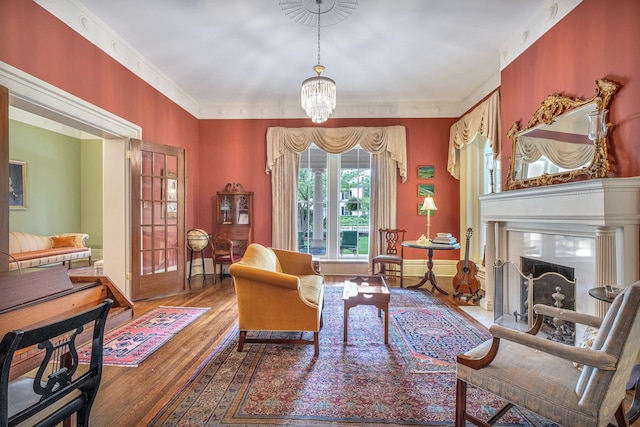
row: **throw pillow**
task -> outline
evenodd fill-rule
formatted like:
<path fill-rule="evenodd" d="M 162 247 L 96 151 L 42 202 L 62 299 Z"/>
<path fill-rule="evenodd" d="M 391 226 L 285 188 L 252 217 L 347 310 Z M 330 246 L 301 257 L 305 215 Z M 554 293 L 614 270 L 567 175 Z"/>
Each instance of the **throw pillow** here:
<path fill-rule="evenodd" d="M 581 340 L 580 340 L 577 347 L 584 348 L 588 348 L 588 349 L 592 348 L 593 344 L 594 343 L 598 333 L 598 329 L 594 327 L 588 326 L 585 330 Z M 573 361 L 574 366 L 578 369 L 582 371 L 583 365 Z"/>
<path fill-rule="evenodd" d="M 54 248 L 75 247 L 75 241 L 74 237 L 71 236 L 67 237 L 51 237 L 52 244 L 52 248 Z"/>

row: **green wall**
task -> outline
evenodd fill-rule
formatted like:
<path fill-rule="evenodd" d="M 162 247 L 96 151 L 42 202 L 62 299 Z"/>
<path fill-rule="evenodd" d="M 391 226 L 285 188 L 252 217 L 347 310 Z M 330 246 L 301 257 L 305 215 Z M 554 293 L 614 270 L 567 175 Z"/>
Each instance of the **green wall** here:
<path fill-rule="evenodd" d="M 88 245 L 94 248 L 102 248 L 102 140 L 82 140 L 13 120 L 9 124 L 9 159 L 26 162 L 27 176 L 26 192 L 27 196 L 27 209 L 10 210 L 10 230 L 27 232 L 42 235 L 50 235 L 68 232 L 81 232 L 89 234 Z"/>

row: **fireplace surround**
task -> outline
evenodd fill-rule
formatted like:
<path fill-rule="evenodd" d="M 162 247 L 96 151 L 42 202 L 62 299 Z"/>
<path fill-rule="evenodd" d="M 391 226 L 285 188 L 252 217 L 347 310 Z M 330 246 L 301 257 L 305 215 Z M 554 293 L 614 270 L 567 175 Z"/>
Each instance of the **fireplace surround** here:
<path fill-rule="evenodd" d="M 493 264 L 497 261 L 514 263 L 519 266 L 521 257 L 531 257 L 551 263 L 563 265 L 575 270 L 576 284 L 575 311 L 602 316 L 606 313 L 607 305 L 588 296 L 588 289 L 609 284 L 622 287 L 629 285 L 639 279 L 640 177 L 627 178 L 606 178 L 516 190 L 480 196 L 486 235 L 486 264 L 485 297 L 479 302 L 482 308 L 492 311 L 495 297 Z M 511 281 L 505 284 L 506 291 L 519 292 L 520 281 Z"/>

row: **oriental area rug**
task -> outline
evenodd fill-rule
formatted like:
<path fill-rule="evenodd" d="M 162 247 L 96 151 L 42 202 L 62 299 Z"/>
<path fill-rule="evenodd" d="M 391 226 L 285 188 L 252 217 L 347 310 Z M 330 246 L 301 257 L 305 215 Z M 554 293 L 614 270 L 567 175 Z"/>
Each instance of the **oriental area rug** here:
<path fill-rule="evenodd" d="M 115 330 L 105 334 L 104 343 L 103 364 L 109 366 L 136 367 L 179 332 L 207 311 L 210 308 L 174 307 L 161 306 Z M 88 363 L 91 356 L 90 347 L 86 346 L 79 349 L 79 358 L 81 363 Z"/>
<path fill-rule="evenodd" d="M 303 426 L 322 425 L 418 425 L 441 426 L 453 425 L 455 417 L 455 359 L 457 354 L 467 351 L 490 337 L 487 330 L 461 312 L 438 299 L 427 291 L 391 288 L 389 344 L 385 346 L 383 322 L 374 306 L 358 306 L 350 309 L 348 342 L 343 344 L 343 315 L 342 286 L 326 286 L 323 328 L 320 332 L 320 355 L 315 359 L 313 345 L 263 344 L 245 344 L 242 352 L 237 352 L 238 336 L 236 325 L 183 388 L 151 422 L 152 426 L 275 425 Z M 494 396 L 469 387 L 468 410 L 476 415 L 490 416 L 505 404 Z M 520 426 L 553 425 L 533 415 L 513 408 L 502 419 L 499 425 Z M 261 332 L 262 337 L 299 338 L 300 334 Z"/>

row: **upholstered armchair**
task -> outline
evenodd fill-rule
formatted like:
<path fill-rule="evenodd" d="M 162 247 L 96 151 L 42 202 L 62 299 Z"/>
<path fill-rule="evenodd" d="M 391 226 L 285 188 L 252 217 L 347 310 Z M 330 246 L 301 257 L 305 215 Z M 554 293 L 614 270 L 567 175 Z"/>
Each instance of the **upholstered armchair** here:
<path fill-rule="evenodd" d="M 490 425 L 479 419 L 478 415 L 467 412 L 467 384 L 500 396 L 507 402 L 507 406 L 497 413 L 489 423 L 495 422 L 513 405 L 525 408 L 561 425 L 586 426 L 607 426 L 614 416 L 619 426 L 629 426 L 623 405 L 626 393 L 626 385 L 640 349 L 640 282 L 636 282 L 615 298 L 604 319 L 598 317 L 543 305 L 535 305 L 536 323 L 529 332 L 520 332 L 493 324 L 490 329 L 493 338 L 457 358 L 456 426 L 464 426 L 468 420 L 478 425 Z M 576 347 L 552 341 L 538 334 L 544 315 L 563 320 L 599 328 L 597 336 L 591 348 Z M 576 365 L 583 365 L 582 370 L 577 369 Z"/>
<path fill-rule="evenodd" d="M 239 328 L 239 338 L 238 351 L 242 351 L 244 343 L 282 343 L 311 344 L 315 346 L 315 355 L 319 355 L 319 333 L 322 323 L 322 314 L 324 294 L 324 279 L 313 270 L 312 255 L 297 252 L 273 249 L 254 243 L 248 247 L 241 261 L 232 264 L 229 269 L 234 281 L 238 304 Z M 249 331 L 268 331 L 311 332 L 314 336 L 314 340 L 298 339 L 280 339 L 270 338 L 246 337 Z"/>

